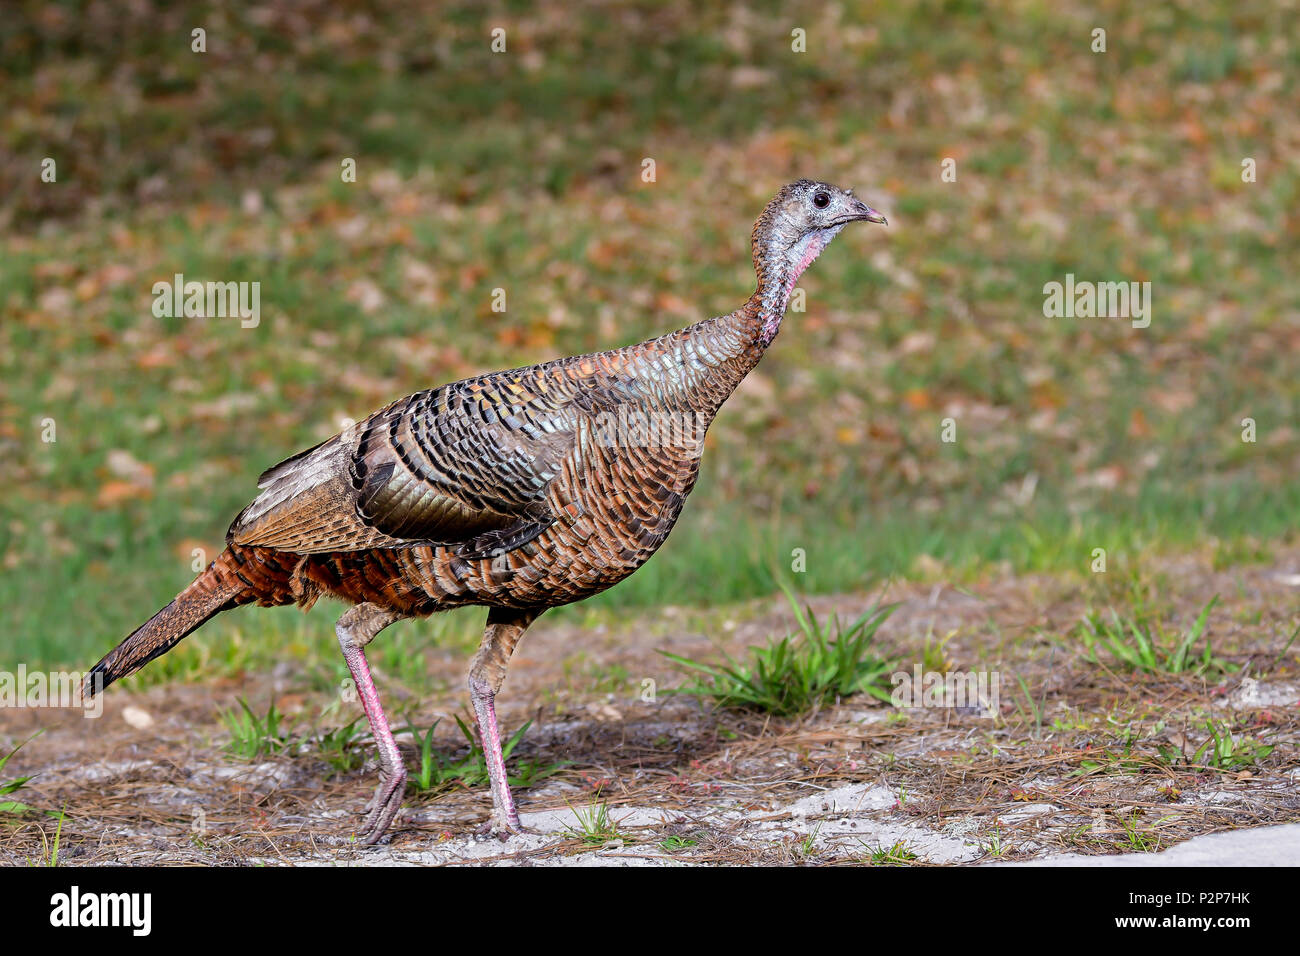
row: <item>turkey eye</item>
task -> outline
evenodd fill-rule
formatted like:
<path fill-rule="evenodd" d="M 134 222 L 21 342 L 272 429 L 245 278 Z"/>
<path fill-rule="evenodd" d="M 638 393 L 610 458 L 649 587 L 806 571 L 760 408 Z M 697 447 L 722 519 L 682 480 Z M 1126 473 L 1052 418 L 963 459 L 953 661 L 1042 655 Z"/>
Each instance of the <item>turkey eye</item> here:
<path fill-rule="evenodd" d="M 824 192 L 818 192 L 813 199 L 814 205 L 818 208 L 824 209 L 829 205 L 830 199 L 829 195 Z"/>

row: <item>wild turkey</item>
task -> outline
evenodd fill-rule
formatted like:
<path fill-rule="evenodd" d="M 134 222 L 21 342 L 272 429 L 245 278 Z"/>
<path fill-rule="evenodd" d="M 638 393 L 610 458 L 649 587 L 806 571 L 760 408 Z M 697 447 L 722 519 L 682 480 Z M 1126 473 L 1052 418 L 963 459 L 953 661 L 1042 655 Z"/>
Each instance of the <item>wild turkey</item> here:
<path fill-rule="evenodd" d="M 337 622 L 336 633 L 379 751 L 380 779 L 359 838 L 371 844 L 383 835 L 400 808 L 406 775 L 362 648 L 394 621 L 471 604 L 489 607 L 483 640 L 469 670 L 469 689 L 491 779 L 495 830 L 518 833 L 519 819 L 506 778 L 494 703 L 512 652 L 527 627 L 546 609 L 583 599 L 615 585 L 642 565 L 666 539 L 695 483 L 707 425 L 776 336 L 792 290 L 801 273 L 849 221 L 885 222 L 884 217 L 835 185 L 802 180 L 783 187 L 758 219 L 751 236 L 758 288 L 740 310 L 631 346 L 467 379 L 401 399 L 324 443 L 277 464 L 259 478 L 260 495 L 235 519 L 227 534 L 227 547 L 193 583 L 101 660 L 86 678 L 86 693 L 92 695 L 158 657 L 220 611 L 247 604 L 311 606 L 322 594 L 352 604 Z"/>

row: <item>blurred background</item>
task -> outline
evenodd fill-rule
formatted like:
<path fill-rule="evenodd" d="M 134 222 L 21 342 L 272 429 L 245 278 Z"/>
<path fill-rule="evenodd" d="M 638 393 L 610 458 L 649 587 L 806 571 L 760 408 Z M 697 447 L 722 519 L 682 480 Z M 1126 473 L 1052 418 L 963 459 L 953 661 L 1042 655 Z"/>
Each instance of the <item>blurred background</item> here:
<path fill-rule="evenodd" d="M 849 230 L 801 280 L 808 300 L 714 426 L 699 487 L 665 549 L 626 583 L 565 615 L 669 604 L 717 605 L 771 593 L 784 580 L 809 593 L 856 591 L 887 578 L 1086 570 L 1099 546 L 1120 572 L 1154 552 L 1210 550 L 1217 566 L 1264 560 L 1298 525 L 1300 286 L 1297 282 L 1300 24 L 1295 2 L 1128 3 L 632 3 L 230 2 L 10 2 L 0 20 L 0 643 L 30 662 L 86 667 L 191 580 L 195 548 L 212 557 L 263 469 L 405 393 L 485 371 L 627 344 L 740 306 L 754 287 L 747 243 L 754 218 L 781 183 L 807 176 L 847 185 L 889 216 L 890 227 Z M 197 660 L 255 637 L 280 656 L 331 638 L 332 609 L 225 614 L 167 659 Z M 261 322 L 154 317 L 152 285 L 177 273 L 203 281 L 260 281 Z M 1149 328 L 1118 318 L 1044 318 L 1043 286 L 1072 272 L 1080 280 L 1152 283 Z M 42 159 L 56 160 L 57 181 L 41 182 Z M 341 182 L 343 159 L 356 159 L 356 183 Z M 507 311 L 492 312 L 492 289 L 506 289 Z M 944 418 L 955 420 L 957 441 L 939 441 Z M 192 52 L 193 28 L 205 29 L 206 53 Z M 506 30 L 506 53 L 490 50 L 496 27 Z M 806 550 L 806 572 L 790 570 L 795 548 Z M 1257 442 L 1242 441 L 1244 418 L 1256 421 Z M 1243 159 L 1255 160 L 1256 182 L 1243 182 Z"/>

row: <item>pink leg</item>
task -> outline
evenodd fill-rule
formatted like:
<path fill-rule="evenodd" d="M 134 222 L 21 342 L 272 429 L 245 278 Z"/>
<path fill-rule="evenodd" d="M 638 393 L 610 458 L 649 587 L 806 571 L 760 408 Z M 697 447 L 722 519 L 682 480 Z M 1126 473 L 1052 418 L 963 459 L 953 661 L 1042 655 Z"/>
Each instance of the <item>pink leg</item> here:
<path fill-rule="evenodd" d="M 471 678 L 470 691 L 488 770 L 494 805 L 494 822 L 499 829 L 510 832 L 519 832 L 521 827 L 517 811 L 508 782 L 502 751 L 502 743 L 495 711 L 494 701 L 495 695 L 486 684 Z"/>
<path fill-rule="evenodd" d="M 384 627 L 399 617 L 374 605 L 360 604 L 345 613 L 336 626 L 336 633 L 346 662 L 355 684 L 373 736 L 376 742 L 380 764 L 380 782 L 368 807 L 369 812 L 358 837 L 363 844 L 372 845 L 381 838 L 399 811 L 407 777 L 397 746 L 381 704 L 362 648 Z"/>
<path fill-rule="evenodd" d="M 515 646 L 529 624 L 540 614 L 540 610 L 518 610 L 490 608 L 482 645 L 472 662 L 469 679 L 469 690 L 489 775 L 494 805 L 493 828 L 506 833 L 519 833 L 522 828 L 507 778 L 502 751 L 502 741 L 494 706 L 495 696 L 504 680 L 508 662 Z"/>

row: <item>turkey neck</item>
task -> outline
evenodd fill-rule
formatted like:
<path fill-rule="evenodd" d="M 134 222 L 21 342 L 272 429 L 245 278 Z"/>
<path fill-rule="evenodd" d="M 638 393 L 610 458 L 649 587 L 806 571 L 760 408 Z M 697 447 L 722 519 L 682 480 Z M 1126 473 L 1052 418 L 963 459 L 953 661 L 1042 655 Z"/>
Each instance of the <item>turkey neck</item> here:
<path fill-rule="evenodd" d="M 754 227 L 753 258 L 757 281 L 756 289 L 742 308 L 730 314 L 710 319 L 648 343 L 654 352 L 669 351 L 672 355 L 671 371 L 664 372 L 661 384 L 671 403 L 713 415 L 761 359 L 776 336 L 798 278 L 841 229 L 842 225 L 801 236 L 792 236 L 765 217 Z"/>
<path fill-rule="evenodd" d="M 730 314 L 706 320 L 635 347 L 643 364 L 639 380 L 650 383 L 654 401 L 678 409 L 704 413 L 711 418 L 761 359 L 771 339 L 764 336 L 765 317 L 752 297 L 743 308 Z"/>

